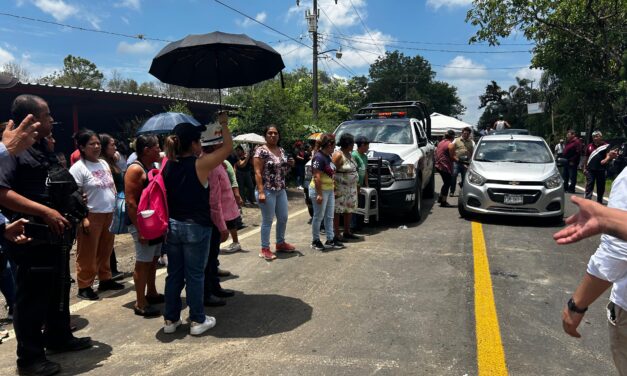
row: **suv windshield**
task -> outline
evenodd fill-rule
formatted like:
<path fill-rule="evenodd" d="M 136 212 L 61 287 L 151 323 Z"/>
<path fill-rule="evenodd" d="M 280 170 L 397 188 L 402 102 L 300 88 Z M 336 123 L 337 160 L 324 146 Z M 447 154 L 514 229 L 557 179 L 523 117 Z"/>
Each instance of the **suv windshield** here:
<path fill-rule="evenodd" d="M 413 137 L 409 121 L 403 122 L 382 122 L 359 121 L 341 124 L 336 132 L 336 139 L 339 139 L 343 133 L 351 133 L 354 137 L 363 136 L 372 143 L 401 144 L 413 144 Z"/>
<path fill-rule="evenodd" d="M 545 143 L 542 141 L 503 140 L 488 141 L 483 140 L 479 144 L 475 153 L 474 160 L 484 162 L 504 162 L 527 163 L 552 163 L 553 159 L 551 154 Z"/>

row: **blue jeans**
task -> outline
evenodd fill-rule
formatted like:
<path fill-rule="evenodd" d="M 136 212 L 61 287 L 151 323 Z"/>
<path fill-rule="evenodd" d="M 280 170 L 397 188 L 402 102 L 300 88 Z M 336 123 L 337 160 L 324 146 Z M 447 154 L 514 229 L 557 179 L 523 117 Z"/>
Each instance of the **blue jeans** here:
<path fill-rule="evenodd" d="M 261 210 L 262 215 L 261 234 L 261 248 L 270 248 L 270 233 L 275 214 L 277 219 L 276 230 L 276 243 L 280 243 L 285 242 L 285 234 L 288 216 L 288 204 L 287 195 L 285 189 L 280 190 L 265 190 L 265 194 L 266 200 L 264 204 L 258 201 L 258 191 L 255 191 L 255 197 Z"/>
<path fill-rule="evenodd" d="M 324 220 L 326 236 L 327 240 L 333 240 L 334 236 L 333 226 L 334 210 L 335 199 L 333 190 L 322 190 L 322 204 L 317 204 L 316 199 L 316 193 L 315 188 L 309 187 L 309 196 L 312 200 L 313 212 L 314 212 L 311 227 L 312 225 L 312 241 L 320 240 L 320 226 L 323 220 Z"/>
<path fill-rule="evenodd" d="M 451 182 L 450 191 L 452 195 L 455 192 L 457 179 L 458 174 L 461 174 L 460 187 L 463 187 L 463 184 L 465 176 L 467 169 L 467 165 L 462 163 L 454 162 L 454 167 Z"/>
<path fill-rule="evenodd" d="M 181 293 L 184 286 L 186 290 L 186 300 L 190 312 L 189 316 L 191 321 L 201 323 L 205 322 L 205 315 L 203 302 L 204 294 L 204 271 L 207 263 L 209 251 L 209 245 L 212 229 L 201 225 L 169 219 L 169 230 L 166 238 L 168 262 L 165 289 L 165 319 L 174 322 L 179 320 L 182 307 Z"/>
<path fill-rule="evenodd" d="M 565 191 L 570 192 L 574 192 L 576 188 L 577 176 L 578 168 L 577 170 L 578 165 L 573 163 L 572 165 L 570 161 L 563 169 L 562 175 L 564 182 L 564 187 Z"/>

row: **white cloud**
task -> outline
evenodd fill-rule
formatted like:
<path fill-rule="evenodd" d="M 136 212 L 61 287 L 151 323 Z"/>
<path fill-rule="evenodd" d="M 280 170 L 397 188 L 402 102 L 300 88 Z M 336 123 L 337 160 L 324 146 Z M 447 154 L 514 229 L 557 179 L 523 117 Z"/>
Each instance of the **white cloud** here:
<path fill-rule="evenodd" d="M 236 20 L 236 24 L 241 27 L 249 27 L 256 24 L 258 24 L 248 18 L 246 18 L 242 20 Z M 259 22 L 265 22 L 267 18 L 267 13 L 265 12 L 260 12 L 253 18 Z"/>
<path fill-rule="evenodd" d="M 135 43 L 121 42 L 118 45 L 117 49 L 117 53 L 124 54 L 133 54 L 135 55 L 150 54 L 154 53 L 157 49 L 156 45 L 148 41 L 139 41 Z"/>
<path fill-rule="evenodd" d="M 85 17 L 85 18 L 91 25 L 94 29 L 100 30 L 100 24 L 102 21 L 100 18 L 94 15 L 90 14 L 86 14 Z"/>
<path fill-rule="evenodd" d="M 443 7 L 447 8 L 466 7 L 472 4 L 472 0 L 427 0 L 426 5 L 436 10 Z"/>
<path fill-rule="evenodd" d="M 485 66 L 474 62 L 470 59 L 463 56 L 455 56 L 446 66 L 443 70 L 443 75 L 448 78 L 474 78 L 485 77 L 488 73 Z"/>
<path fill-rule="evenodd" d="M 128 18 L 122 16 L 121 19 L 126 25 L 130 25 L 130 22 Z"/>
<path fill-rule="evenodd" d="M 14 57 L 10 52 L 0 47 L 0 66 L 1 66 L 7 63 L 14 61 L 15 58 Z"/>
<path fill-rule="evenodd" d="M 544 71 L 540 69 L 521 68 L 513 75 L 513 79 L 517 77 L 523 79 L 528 79 L 537 82 L 539 82 Z"/>
<path fill-rule="evenodd" d="M 135 10 L 140 10 L 141 6 L 141 0 L 123 0 L 114 4 L 115 7 L 124 7 L 129 8 Z"/>
<path fill-rule="evenodd" d="M 58 21 L 62 21 L 78 12 L 77 8 L 71 5 L 66 3 L 62 0 L 34 0 L 34 4 L 42 11 L 49 14 Z"/>

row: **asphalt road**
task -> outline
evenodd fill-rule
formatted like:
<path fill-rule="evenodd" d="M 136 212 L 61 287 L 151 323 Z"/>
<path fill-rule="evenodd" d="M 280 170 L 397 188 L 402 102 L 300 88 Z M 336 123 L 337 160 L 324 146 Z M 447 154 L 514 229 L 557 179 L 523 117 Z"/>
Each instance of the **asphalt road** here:
<path fill-rule="evenodd" d="M 208 314 L 217 317 L 217 326 L 200 337 L 189 336 L 187 324 L 170 336 L 162 333 L 162 319 L 144 319 L 133 315 L 134 292 L 127 279 L 128 289 L 113 294 L 105 293 L 99 302 L 73 301 L 74 321 L 81 327 L 76 335 L 93 337 L 97 347 L 78 353 L 50 356 L 62 363 L 64 374 L 117 375 L 450 375 L 467 375 L 508 373 L 514 375 L 615 375 L 607 343 L 607 331 L 603 297 L 589 309 L 581 328 L 582 339 L 569 338 L 561 329 L 561 309 L 583 275 L 589 255 L 595 251 L 598 237 L 570 246 L 557 246 L 550 237 L 558 228 L 523 219 L 482 218 L 477 225 L 458 217 L 457 208 L 441 208 L 428 200 L 424 208 L 424 220 L 418 224 L 408 223 L 394 215 L 382 218 L 380 224 L 364 229 L 365 241 L 347 243 L 347 249 L 321 253 L 310 249 L 311 234 L 303 204 L 298 197 L 291 201 L 287 240 L 297 245 L 300 252 L 268 262 L 258 258 L 259 233 L 254 220 L 241 234 L 245 252 L 220 256 L 222 266 L 239 276 L 222 282 L 224 287 L 239 291 L 224 307 L 207 309 Z M 0 374 L 15 373 L 15 339 L 0 344 Z M 161 290 L 165 275 L 160 268 L 158 280 Z M 481 263 L 481 244 L 487 258 Z M 567 214 L 575 209 L 569 204 Z"/>

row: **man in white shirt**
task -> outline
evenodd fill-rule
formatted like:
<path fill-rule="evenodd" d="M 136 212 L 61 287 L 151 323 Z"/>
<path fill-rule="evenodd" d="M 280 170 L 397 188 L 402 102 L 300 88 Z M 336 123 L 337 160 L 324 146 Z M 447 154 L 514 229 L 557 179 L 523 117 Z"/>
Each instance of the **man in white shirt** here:
<path fill-rule="evenodd" d="M 574 337 L 581 337 L 577 329 L 588 307 L 611 286 L 612 288 L 608 310 L 608 315 L 610 339 L 610 345 L 614 362 L 621 376 L 627 376 L 627 242 L 618 238 L 605 234 L 601 238 L 601 242 L 595 253 L 591 257 L 588 264 L 587 271 L 583 279 L 564 309 L 562 314 L 564 331 Z M 614 182 L 612 186 L 608 207 L 627 211 L 627 169 L 624 169 Z"/>

